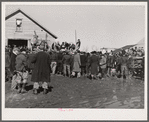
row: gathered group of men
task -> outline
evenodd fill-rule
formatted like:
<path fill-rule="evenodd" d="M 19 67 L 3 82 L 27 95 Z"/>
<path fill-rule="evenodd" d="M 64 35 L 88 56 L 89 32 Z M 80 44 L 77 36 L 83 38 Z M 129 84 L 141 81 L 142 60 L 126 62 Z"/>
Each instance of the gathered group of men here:
<path fill-rule="evenodd" d="M 109 77 L 115 75 L 120 78 L 121 77 L 125 78 L 129 75 L 129 71 L 131 62 L 131 57 L 133 56 L 137 56 L 138 52 L 137 54 L 135 50 L 133 50 L 131 54 L 128 53 L 124 50 L 116 54 L 115 55 L 112 51 L 109 53 L 105 53 L 93 51 L 90 53 L 85 52 L 81 52 L 78 50 L 74 52 L 67 51 L 61 51 L 57 52 L 51 51 L 49 52 L 45 51 L 45 47 L 44 45 L 40 45 L 38 51 L 30 51 L 25 48 L 20 47 L 22 48 L 15 47 L 11 50 L 10 48 L 6 47 L 5 52 L 5 72 L 6 76 L 5 80 L 10 81 L 12 85 L 11 86 L 12 90 L 17 90 L 18 93 L 22 93 L 27 92 L 25 88 L 28 80 L 28 76 L 31 75 L 31 81 L 33 81 L 34 82 L 33 87 L 33 92 L 34 94 L 38 94 L 40 85 L 43 89 L 44 94 L 48 93 L 48 89 L 51 75 L 63 75 L 64 77 L 68 77 L 72 78 L 76 77 L 78 78 L 82 76 L 87 77 L 93 80 L 94 79 L 101 79 L 105 77 Z"/>

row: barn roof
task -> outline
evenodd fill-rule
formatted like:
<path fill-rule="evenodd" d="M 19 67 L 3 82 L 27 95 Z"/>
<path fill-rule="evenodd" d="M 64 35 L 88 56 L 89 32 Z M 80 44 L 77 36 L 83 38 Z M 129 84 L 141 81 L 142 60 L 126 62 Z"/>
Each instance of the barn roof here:
<path fill-rule="evenodd" d="M 49 31 L 44 27 L 41 25 L 36 21 L 29 16 L 21 10 L 19 8 L 18 10 L 5 17 L 5 21 L 6 20 L 19 13 L 21 13 L 33 22 L 45 31 L 49 34 L 56 39 L 58 38 L 58 37 Z"/>

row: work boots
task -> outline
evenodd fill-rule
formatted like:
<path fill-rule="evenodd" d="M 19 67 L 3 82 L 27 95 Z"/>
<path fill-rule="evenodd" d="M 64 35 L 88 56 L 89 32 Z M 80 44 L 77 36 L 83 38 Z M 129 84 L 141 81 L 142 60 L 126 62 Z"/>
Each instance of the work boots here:
<path fill-rule="evenodd" d="M 42 86 L 43 90 L 43 94 L 47 94 L 48 92 L 48 86 L 47 82 L 43 82 Z"/>
<path fill-rule="evenodd" d="M 33 90 L 33 94 L 37 95 L 38 93 L 38 91 L 35 87 Z"/>

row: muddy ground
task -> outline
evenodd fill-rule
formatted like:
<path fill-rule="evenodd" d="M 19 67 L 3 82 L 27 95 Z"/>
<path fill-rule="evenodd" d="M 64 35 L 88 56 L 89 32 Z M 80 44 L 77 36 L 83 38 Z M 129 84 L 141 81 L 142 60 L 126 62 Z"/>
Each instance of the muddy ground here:
<path fill-rule="evenodd" d="M 48 93 L 49 94 L 44 95 L 42 92 L 37 95 L 34 95 L 32 90 L 33 86 L 33 83 L 29 80 L 27 85 L 26 88 L 28 92 L 23 94 L 19 94 L 15 92 L 10 90 L 11 84 L 11 83 L 6 82 L 5 85 L 5 107 L 8 108 L 127 108 L 132 108 L 130 109 L 137 108 L 144 108 L 144 81 L 138 79 L 132 78 L 128 78 L 124 84 L 123 83 L 123 79 L 121 78 L 119 79 L 115 77 L 106 77 L 105 79 L 101 80 L 91 80 L 85 77 L 77 78 L 71 78 L 60 76 L 55 75 L 51 77 L 50 89 Z"/>

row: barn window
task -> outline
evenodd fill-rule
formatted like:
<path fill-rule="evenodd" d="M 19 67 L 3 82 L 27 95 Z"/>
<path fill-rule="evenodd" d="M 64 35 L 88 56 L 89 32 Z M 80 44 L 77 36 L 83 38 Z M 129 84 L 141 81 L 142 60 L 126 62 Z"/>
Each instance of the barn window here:
<path fill-rule="evenodd" d="M 18 32 L 22 31 L 22 19 L 16 19 L 16 31 Z"/>

